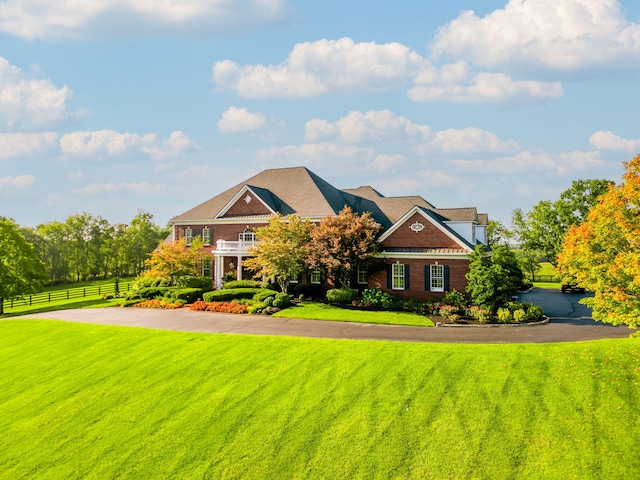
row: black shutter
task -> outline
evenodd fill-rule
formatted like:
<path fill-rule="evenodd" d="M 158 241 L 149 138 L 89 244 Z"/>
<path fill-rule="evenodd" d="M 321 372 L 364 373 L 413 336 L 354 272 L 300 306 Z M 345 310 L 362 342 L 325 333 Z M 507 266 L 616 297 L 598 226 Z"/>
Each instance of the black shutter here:
<path fill-rule="evenodd" d="M 387 287 L 388 289 L 392 289 L 392 265 L 388 265 L 387 268 Z"/>
<path fill-rule="evenodd" d="M 425 265 L 424 268 L 424 287 L 425 291 L 430 291 L 430 265 Z"/>
<path fill-rule="evenodd" d="M 444 266 L 444 288 L 445 292 L 448 292 L 450 289 L 449 283 L 450 271 L 449 266 Z"/>
<path fill-rule="evenodd" d="M 409 291 L 410 287 L 410 265 L 406 264 L 404 266 L 404 289 Z"/>

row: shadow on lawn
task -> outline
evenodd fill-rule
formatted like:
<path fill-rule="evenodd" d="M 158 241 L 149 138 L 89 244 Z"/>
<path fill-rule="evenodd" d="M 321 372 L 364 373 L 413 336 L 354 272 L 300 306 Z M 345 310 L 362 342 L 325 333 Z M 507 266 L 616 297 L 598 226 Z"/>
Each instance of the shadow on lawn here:
<path fill-rule="evenodd" d="M 8 318 L 21 315 L 41 313 L 45 312 L 71 309 L 98 308 L 116 306 L 120 303 L 116 300 L 111 300 L 95 299 L 93 300 L 82 300 L 75 302 L 60 304 L 52 304 L 36 308 L 26 309 L 21 309 L 18 311 L 9 311 L 9 313 L 5 307 L 5 314 L 0 315 L 0 319 L 4 318 Z"/>

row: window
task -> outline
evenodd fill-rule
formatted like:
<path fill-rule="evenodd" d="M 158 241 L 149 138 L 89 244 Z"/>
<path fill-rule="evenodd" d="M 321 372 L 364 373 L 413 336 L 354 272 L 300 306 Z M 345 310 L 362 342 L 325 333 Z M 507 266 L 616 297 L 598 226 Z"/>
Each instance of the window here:
<path fill-rule="evenodd" d="M 439 292 L 445 292 L 445 267 L 442 265 L 430 265 L 430 291 Z"/>
<path fill-rule="evenodd" d="M 289 283 L 295 283 L 295 284 L 299 283 L 299 275 L 294 275 L 296 276 L 291 276 L 289 279 Z"/>
<path fill-rule="evenodd" d="M 392 290 L 405 290 L 405 264 L 392 264 Z"/>
<path fill-rule="evenodd" d="M 186 241 L 186 245 L 191 245 L 193 241 L 193 230 L 191 227 L 187 227 L 184 232 L 184 236 Z"/>
<path fill-rule="evenodd" d="M 320 284 L 321 282 L 321 273 L 320 269 L 315 269 L 311 271 L 310 276 L 310 283 L 315 284 Z"/>
<path fill-rule="evenodd" d="M 202 237 L 204 245 L 210 245 L 211 243 L 211 229 L 208 227 L 204 227 L 202 231 Z"/>
<path fill-rule="evenodd" d="M 202 276 L 207 277 L 211 277 L 211 259 L 209 258 L 203 258 L 201 264 L 201 272 Z"/>
<path fill-rule="evenodd" d="M 368 272 L 366 268 L 364 267 L 358 267 L 357 272 L 357 283 L 360 284 L 367 285 L 368 283 Z"/>
<path fill-rule="evenodd" d="M 244 232 L 239 234 L 239 240 L 242 242 L 251 242 L 255 241 L 255 235 L 253 231 L 248 227 L 243 231 Z"/>

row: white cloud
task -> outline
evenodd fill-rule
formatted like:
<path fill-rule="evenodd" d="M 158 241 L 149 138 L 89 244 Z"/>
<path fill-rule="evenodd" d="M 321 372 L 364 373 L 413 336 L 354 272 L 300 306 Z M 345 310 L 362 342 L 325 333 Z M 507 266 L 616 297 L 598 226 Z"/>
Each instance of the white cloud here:
<path fill-rule="evenodd" d="M 84 112 L 68 112 L 66 102 L 70 99 L 72 92 L 67 86 L 57 88 L 50 79 L 41 79 L 33 78 L 22 72 L 20 68 L 10 64 L 5 58 L 0 57 L 0 122 L 5 124 L 6 128 L 11 130 L 22 129 L 37 129 L 50 126 L 73 117 L 81 116 Z"/>
<path fill-rule="evenodd" d="M 5 177 L 0 177 L 0 187 L 7 188 L 12 188 L 21 189 L 26 188 L 30 186 L 35 182 L 36 178 L 32 175 L 26 174 L 24 175 L 20 175 L 16 177 L 9 176 Z"/>
<path fill-rule="evenodd" d="M 472 11 L 463 11 L 456 19 L 440 28 L 430 47 L 434 57 L 444 56 L 465 60 L 484 68 L 527 71 L 534 68 L 542 68 L 559 72 L 572 72 L 604 66 L 620 69 L 640 67 L 640 25 L 626 21 L 618 0 L 509 0 L 506 6 L 480 18 Z"/>
<path fill-rule="evenodd" d="M 514 80 L 504 73 L 494 73 L 482 72 L 473 74 L 467 70 L 467 76 L 458 76 L 454 84 L 447 74 L 445 67 L 441 75 L 421 75 L 416 80 L 416 86 L 410 89 L 407 93 L 412 100 L 420 102 L 482 103 L 528 104 L 537 101 L 560 97 L 563 93 L 562 85 L 558 82 L 548 82 L 525 80 Z"/>
<path fill-rule="evenodd" d="M 323 40 L 296 44 L 286 60 L 278 65 L 239 65 L 229 60 L 218 62 L 213 66 L 213 79 L 220 89 L 236 91 L 241 97 L 252 98 L 293 97 L 312 97 L 331 91 L 382 91 L 402 86 L 408 78 L 414 76 L 426 63 L 425 59 L 405 46 L 397 42 L 382 44 L 367 42 L 356 43 L 350 38 L 345 37 L 338 40 Z"/>
<path fill-rule="evenodd" d="M 173 131 L 168 139 L 163 140 L 162 145 L 146 145 L 141 148 L 142 151 L 150 155 L 154 160 L 159 161 L 165 160 L 171 158 L 175 158 L 187 153 L 200 150 L 200 146 L 181 131 Z"/>
<path fill-rule="evenodd" d="M 82 156 L 99 155 L 106 154 L 110 155 L 121 154 L 133 147 L 138 147 L 155 144 L 157 137 L 155 134 L 147 134 L 142 136 L 137 134 L 125 133 L 119 133 L 113 130 L 99 130 L 97 131 L 80 131 L 64 134 L 60 140 L 60 147 L 62 152 L 67 155 Z"/>
<path fill-rule="evenodd" d="M 0 159 L 5 159 L 22 156 L 30 156 L 50 149 L 54 149 L 57 145 L 58 134 L 55 132 L 43 132 L 41 133 L 0 133 Z"/>
<path fill-rule="evenodd" d="M 394 168 L 403 164 L 405 160 L 404 155 L 398 154 L 386 154 L 382 153 L 376 155 L 371 165 L 371 169 L 380 172 L 385 172 L 393 170 Z"/>
<path fill-rule="evenodd" d="M 448 129 L 435 132 L 434 136 L 426 143 L 418 146 L 414 148 L 415 153 L 422 155 L 435 151 L 445 154 L 470 153 L 496 153 L 513 152 L 519 148 L 518 143 L 512 140 L 503 141 L 496 134 L 474 127 L 460 129 Z"/>
<path fill-rule="evenodd" d="M 469 174 L 493 174 L 506 175 L 521 174 L 529 172 L 539 172 L 565 175 L 604 165 L 603 161 L 599 159 L 597 152 L 587 152 L 577 151 L 556 153 L 534 153 L 527 151 L 523 151 L 511 156 L 502 157 L 490 160 L 456 160 L 452 162 L 460 171 Z"/>
<path fill-rule="evenodd" d="M 147 35 L 216 36 L 235 34 L 239 31 L 285 24 L 290 20 L 292 9 L 288 0 L 187 0 L 155 2 L 147 0 L 107 0 L 82 2 L 76 1 L 24 0 L 7 0 L 0 3 L 0 31 L 30 40 L 73 38 L 77 39 L 133 37 Z"/>
<path fill-rule="evenodd" d="M 623 151 L 635 153 L 640 153 L 640 140 L 626 139 L 620 137 L 609 131 L 598 131 L 591 135 L 589 139 L 590 144 L 595 148 L 599 150 Z"/>
<path fill-rule="evenodd" d="M 266 125 L 266 117 L 261 113 L 253 113 L 244 108 L 240 108 L 232 106 L 223 113 L 221 119 L 216 123 L 220 131 L 222 134 L 245 132 L 259 130 L 263 129 Z"/>
<path fill-rule="evenodd" d="M 275 164 L 289 166 L 293 164 L 299 165 L 332 166 L 339 166 L 344 167 L 348 165 L 353 168 L 359 168 L 367 165 L 374 160 L 376 153 L 373 148 L 363 148 L 351 145 L 347 145 L 331 143 L 311 143 L 298 146 L 291 145 L 280 147 L 272 147 L 259 151 L 258 156 L 260 160 L 268 161 L 270 165 Z"/>
<path fill-rule="evenodd" d="M 168 189 L 167 185 L 163 184 L 152 184 L 148 182 L 126 182 L 116 183 L 112 182 L 106 183 L 100 183 L 94 182 L 84 187 L 76 190 L 73 193 L 94 195 L 124 193 L 133 194 L 137 196 L 146 196 L 156 194 L 166 193 Z"/>
<path fill-rule="evenodd" d="M 337 139 L 346 143 L 359 143 L 371 141 L 403 140 L 409 138 L 423 139 L 429 137 L 431 129 L 427 126 L 415 124 L 402 116 L 398 116 L 389 110 L 376 111 L 372 110 L 367 112 L 351 111 L 344 117 L 333 123 L 320 119 L 313 119 L 305 124 L 305 138 L 311 142 L 326 139 Z"/>

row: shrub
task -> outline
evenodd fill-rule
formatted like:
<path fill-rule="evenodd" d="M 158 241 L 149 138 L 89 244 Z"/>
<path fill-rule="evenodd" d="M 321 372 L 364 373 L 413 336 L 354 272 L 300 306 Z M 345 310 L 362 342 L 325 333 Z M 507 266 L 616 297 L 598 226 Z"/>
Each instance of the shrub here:
<path fill-rule="evenodd" d="M 266 308 L 272 306 L 274 302 L 275 298 L 275 296 L 270 296 L 266 298 L 265 298 L 262 304 L 263 307 Z"/>
<path fill-rule="evenodd" d="M 515 310 L 513 313 L 513 318 L 516 322 L 520 323 L 526 321 L 526 312 L 522 307 L 521 309 Z"/>
<path fill-rule="evenodd" d="M 195 311 L 205 311 L 207 307 L 207 303 L 201 300 L 197 300 L 190 305 L 190 310 Z"/>
<path fill-rule="evenodd" d="M 445 318 L 450 319 L 455 315 L 459 318 L 459 313 L 458 315 L 459 310 L 457 306 L 451 305 L 441 305 L 438 312 L 439 315 Z"/>
<path fill-rule="evenodd" d="M 254 280 L 234 280 L 226 282 L 222 285 L 222 289 L 248 288 L 262 288 L 262 282 Z"/>
<path fill-rule="evenodd" d="M 512 321 L 513 319 L 512 313 L 509 308 L 503 307 L 499 307 L 497 313 L 498 321 L 501 323 L 508 323 Z"/>
<path fill-rule="evenodd" d="M 222 289 L 203 293 L 203 300 L 208 302 L 215 301 L 228 301 L 236 299 L 251 299 L 258 293 L 262 291 L 262 289 L 256 288 L 237 288 L 233 289 Z M 271 293 L 273 296 L 274 292 Z"/>
<path fill-rule="evenodd" d="M 142 288 L 137 291 L 138 296 L 143 299 L 153 299 L 159 297 L 164 297 L 173 287 L 161 287 L 157 286 L 155 287 L 151 286 L 153 287 L 148 287 Z"/>
<path fill-rule="evenodd" d="M 376 308 L 390 308 L 399 300 L 391 294 L 383 291 L 380 288 L 376 287 L 371 289 L 365 289 L 362 293 L 362 302 L 366 305 Z"/>
<path fill-rule="evenodd" d="M 337 288 L 328 290 L 326 294 L 326 298 L 331 302 L 341 303 L 350 302 L 357 297 L 358 292 L 356 290 L 348 288 Z"/>
<path fill-rule="evenodd" d="M 252 299 L 258 302 L 263 302 L 269 297 L 275 297 L 275 296 L 278 292 L 274 290 L 268 289 L 260 289 L 253 297 Z"/>
<path fill-rule="evenodd" d="M 234 302 L 221 302 L 216 301 L 208 303 L 207 310 L 211 312 L 226 313 L 243 314 L 247 313 L 248 307 L 247 305 Z"/>
<path fill-rule="evenodd" d="M 201 298 L 204 292 L 201 288 L 179 288 L 181 289 L 171 290 L 166 294 L 170 294 L 170 297 L 173 298 L 185 301 L 187 303 L 191 303 L 200 298 Z"/>
<path fill-rule="evenodd" d="M 278 293 L 275 298 L 272 304 L 273 307 L 280 308 L 280 309 L 288 307 L 290 304 L 290 297 L 288 294 L 284 293 Z"/>
<path fill-rule="evenodd" d="M 204 292 L 212 290 L 213 286 L 212 280 L 210 277 L 202 276 L 195 276 L 187 275 L 179 277 L 176 281 L 176 285 L 185 288 L 196 288 L 200 289 Z"/>
<path fill-rule="evenodd" d="M 472 306 L 468 308 L 468 314 L 473 318 L 479 322 L 483 324 L 488 322 L 491 317 L 489 309 L 484 307 L 476 306 Z"/>
<path fill-rule="evenodd" d="M 149 308 L 172 309 L 180 308 L 185 305 L 183 301 L 177 300 L 172 302 L 165 299 L 150 299 L 134 304 L 133 307 L 140 308 Z"/>
<path fill-rule="evenodd" d="M 529 321 L 536 321 L 540 320 L 543 316 L 543 311 L 542 307 L 534 305 L 532 305 L 527 309 L 526 316 L 526 320 Z"/>
<path fill-rule="evenodd" d="M 443 299 L 443 303 L 448 305 L 452 305 L 460 308 L 467 304 L 467 299 L 464 294 L 455 290 L 451 290 L 453 291 L 446 292 Z"/>

